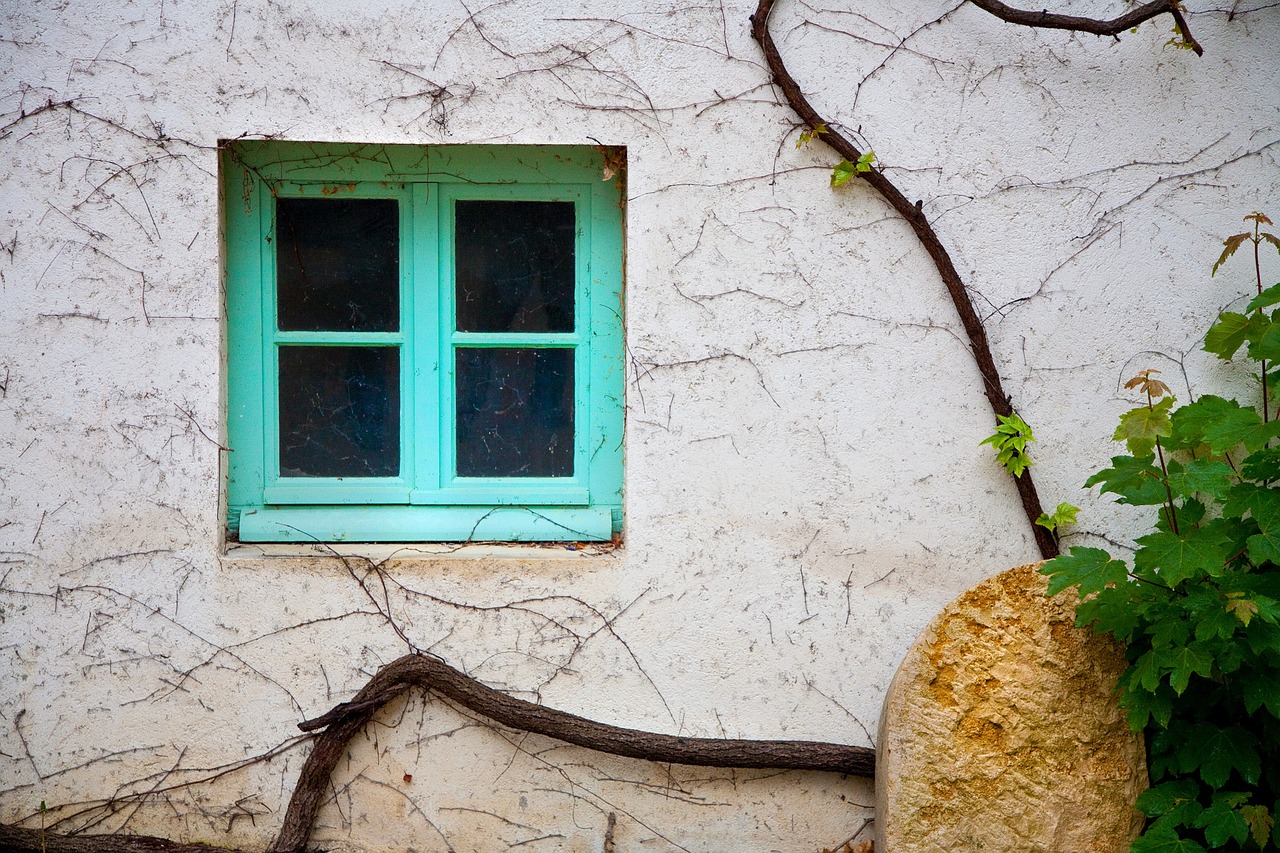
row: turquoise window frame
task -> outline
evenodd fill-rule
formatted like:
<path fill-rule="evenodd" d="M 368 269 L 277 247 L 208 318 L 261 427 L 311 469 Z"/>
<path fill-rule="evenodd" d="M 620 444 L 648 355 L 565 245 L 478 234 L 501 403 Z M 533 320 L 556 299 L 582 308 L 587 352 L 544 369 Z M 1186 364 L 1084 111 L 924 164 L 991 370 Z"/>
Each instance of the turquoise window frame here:
<path fill-rule="evenodd" d="M 624 386 L 622 190 L 616 168 L 606 168 L 604 152 L 592 146 L 414 146 L 258 141 L 223 143 L 220 161 L 225 248 L 228 434 L 227 526 L 230 536 L 242 542 L 574 541 L 612 539 L 622 530 Z M 276 323 L 275 199 L 329 197 L 394 199 L 399 208 L 399 330 L 394 332 L 282 332 Z M 570 201 L 576 211 L 574 331 L 553 333 L 465 332 L 455 331 L 453 208 L 458 199 Z M 287 477 L 279 471 L 278 352 L 289 344 L 397 347 L 400 366 L 400 471 L 397 477 Z M 569 477 L 458 477 L 455 468 L 454 353 L 458 347 L 568 347 L 574 350 L 574 474 Z"/>

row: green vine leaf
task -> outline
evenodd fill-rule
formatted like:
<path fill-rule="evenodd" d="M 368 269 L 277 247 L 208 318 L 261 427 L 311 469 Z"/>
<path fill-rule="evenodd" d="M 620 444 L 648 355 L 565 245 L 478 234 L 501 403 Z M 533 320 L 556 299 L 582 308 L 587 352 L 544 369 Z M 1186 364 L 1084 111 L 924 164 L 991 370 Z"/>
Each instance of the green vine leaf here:
<path fill-rule="evenodd" d="M 997 424 L 995 433 L 982 441 L 980 445 L 991 444 L 996 452 L 997 462 L 1015 477 L 1019 477 L 1033 463 L 1026 451 L 1026 446 L 1035 440 L 1031 427 L 1016 413 L 1006 416 L 997 415 Z"/>
<path fill-rule="evenodd" d="M 1158 532 L 1139 537 L 1136 541 L 1142 546 L 1135 556 L 1135 571 L 1144 577 L 1162 582 L 1172 588 L 1185 580 L 1207 576 L 1214 577 L 1222 574 L 1227 556 L 1226 549 L 1229 540 L 1219 525 L 1207 526 L 1185 530 L 1181 534 Z"/>
<path fill-rule="evenodd" d="M 1219 315 L 1218 321 L 1213 324 L 1206 335 L 1203 347 L 1205 351 L 1212 353 L 1224 360 L 1230 360 L 1247 339 L 1247 331 L 1250 324 L 1250 318 L 1243 314 L 1232 312 L 1225 312 Z"/>
<path fill-rule="evenodd" d="M 1150 406 L 1141 406 L 1121 415 L 1119 424 L 1113 436 L 1113 440 L 1125 442 L 1132 456 L 1142 456 L 1151 454 L 1159 438 L 1169 438 L 1172 434 L 1170 414 L 1175 398 L 1169 396 Z"/>
<path fill-rule="evenodd" d="M 1249 826 L 1243 816 L 1235 809 L 1248 800 L 1248 795 L 1232 792 L 1219 792 L 1214 796 L 1212 805 L 1201 814 L 1194 823 L 1196 827 L 1205 829 L 1206 840 L 1214 847 L 1222 847 L 1228 840 L 1232 840 L 1241 845 L 1249 836 Z"/>
<path fill-rule="evenodd" d="M 829 132 L 828 128 L 824 123 L 820 123 L 811 127 L 807 127 L 800 133 L 795 147 L 799 149 L 809 144 L 815 138 Z"/>
<path fill-rule="evenodd" d="M 1159 469 L 1154 466 L 1154 456 L 1149 454 L 1140 457 L 1120 456 L 1112 457 L 1112 467 L 1098 472 L 1089 478 L 1085 484 L 1086 489 L 1095 485 L 1102 485 L 1102 493 L 1113 493 L 1119 495 L 1117 502 L 1122 504 L 1139 505 L 1160 505 L 1166 498 L 1163 477 Z"/>
<path fill-rule="evenodd" d="M 1048 595 L 1052 596 L 1071 586 L 1079 586 L 1080 595 L 1084 596 L 1100 591 L 1110 584 L 1119 584 L 1127 581 L 1128 571 L 1125 563 L 1112 559 L 1106 551 L 1096 548 L 1073 548 L 1069 554 L 1060 556 L 1046 563 L 1039 571 L 1049 577 Z"/>
<path fill-rule="evenodd" d="M 830 182 L 832 188 L 838 188 L 846 183 L 857 174 L 856 164 L 851 162 L 847 159 L 842 159 L 833 169 Z"/>
<path fill-rule="evenodd" d="M 1201 845 L 1193 840 L 1181 838 L 1174 828 L 1161 828 L 1149 831 L 1133 842 L 1129 849 L 1129 853 L 1207 853 L 1206 849 Z"/>
<path fill-rule="evenodd" d="M 847 158 L 843 159 L 834 167 L 831 178 L 831 187 L 837 188 L 843 185 L 858 174 L 870 172 L 872 168 L 871 164 L 876 161 L 876 156 L 872 150 L 858 156 L 857 162 L 851 162 Z"/>
<path fill-rule="evenodd" d="M 1261 772 L 1261 763 L 1257 749 L 1258 741 L 1254 734 L 1238 726 L 1223 728 L 1207 723 L 1200 723 L 1193 727 L 1189 737 L 1179 749 L 1179 761 L 1184 773 L 1198 769 L 1202 780 L 1214 788 L 1220 788 L 1227 782 L 1232 770 L 1236 771 L 1247 784 L 1256 784 Z"/>
<path fill-rule="evenodd" d="M 1061 502 L 1052 514 L 1043 513 L 1036 519 L 1035 523 L 1053 533 L 1057 532 L 1059 528 L 1069 524 L 1075 524 L 1079 508 L 1066 502 Z"/>

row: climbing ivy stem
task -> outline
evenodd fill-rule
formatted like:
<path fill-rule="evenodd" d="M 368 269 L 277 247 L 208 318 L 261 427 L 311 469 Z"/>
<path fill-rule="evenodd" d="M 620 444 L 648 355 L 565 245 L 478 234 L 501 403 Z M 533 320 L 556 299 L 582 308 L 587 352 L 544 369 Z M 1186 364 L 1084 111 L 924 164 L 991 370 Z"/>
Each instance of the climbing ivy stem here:
<path fill-rule="evenodd" d="M 984 392 L 994 413 L 1000 416 L 1011 416 L 1014 411 L 1010 397 L 1005 393 L 984 327 L 948 252 L 919 204 L 912 201 L 877 168 L 855 173 L 881 196 L 910 226 L 940 275 L 967 335 L 970 350 L 980 374 Z M 768 28 L 768 20 L 776 0 L 759 0 L 756 10 L 750 17 L 752 36 L 760 46 L 774 82 L 792 109 L 806 126 L 812 129 L 825 126 L 826 131 L 816 136 L 851 163 L 857 163 L 865 154 L 815 110 L 786 66 Z M 1013 477 L 1025 514 L 1040 552 L 1046 560 L 1061 553 L 1053 535 L 1035 522 L 1044 512 L 1030 471 L 1024 471 L 1021 476 Z"/>

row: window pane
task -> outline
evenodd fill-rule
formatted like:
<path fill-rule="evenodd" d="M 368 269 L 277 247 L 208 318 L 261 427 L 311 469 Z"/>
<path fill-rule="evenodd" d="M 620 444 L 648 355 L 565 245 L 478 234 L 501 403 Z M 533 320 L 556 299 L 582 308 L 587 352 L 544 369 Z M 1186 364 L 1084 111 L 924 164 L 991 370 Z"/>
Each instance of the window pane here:
<path fill-rule="evenodd" d="M 456 353 L 457 475 L 464 477 L 567 477 L 573 475 L 574 428 L 574 350 L 567 348 L 459 348 Z"/>
<path fill-rule="evenodd" d="M 575 210 L 572 202 L 459 200 L 456 204 L 455 236 L 456 316 L 457 330 L 479 332 L 571 332 L 574 328 L 575 264 L 574 260 Z"/>
<path fill-rule="evenodd" d="M 399 233 L 397 201 L 390 199 L 289 199 L 277 200 L 276 242 L 278 306 L 278 329 L 292 331 L 397 331 L 399 326 Z"/>
<path fill-rule="evenodd" d="M 400 465 L 400 438 L 399 349 L 394 347 L 352 347 L 286 346 L 279 350 L 280 474 L 286 477 L 397 477 Z"/>

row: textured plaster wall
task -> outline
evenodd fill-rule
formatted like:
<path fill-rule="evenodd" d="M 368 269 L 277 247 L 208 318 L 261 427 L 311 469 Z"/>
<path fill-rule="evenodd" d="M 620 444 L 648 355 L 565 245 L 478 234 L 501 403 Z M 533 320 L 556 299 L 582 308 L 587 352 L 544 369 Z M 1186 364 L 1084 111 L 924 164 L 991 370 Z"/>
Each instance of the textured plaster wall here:
<path fill-rule="evenodd" d="M 794 119 L 770 87 L 741 3 L 567 3 L 355 2 L 13 2 L 0 4 L 0 669 L 0 820 L 28 820 L 43 800 L 61 829 L 130 830 L 263 848 L 273 836 L 306 747 L 290 744 L 296 721 L 331 708 L 407 647 L 384 615 L 415 643 L 500 689 L 607 722 L 675 733 L 870 742 L 884 691 L 905 649 L 943 604 L 980 579 L 1038 556 L 1012 486 L 978 445 L 993 422 L 942 284 L 905 226 L 861 186 L 828 189 L 829 149 L 796 149 Z M 621 550 L 401 552 L 363 589 L 368 563 L 223 547 L 220 518 L 224 372 L 216 143 L 239 135 L 386 143 L 601 143 L 628 147 L 626 529 Z M 1143 367 L 1160 367 L 1181 395 L 1249 386 L 1196 350 L 1209 318 L 1249 286 L 1244 264 L 1207 279 L 1220 241 L 1254 208 L 1280 212 L 1280 12 L 1265 2 L 1189 3 L 1205 57 L 1162 47 L 1168 24 L 1155 21 L 1119 41 L 1013 29 L 966 5 L 927 29 L 951 3 L 820 5 L 782 1 L 772 24 L 785 58 L 820 111 L 862 134 L 883 165 L 936 224 L 986 319 L 1008 392 L 1038 433 L 1036 477 L 1047 504 L 1068 498 L 1085 508 L 1074 542 L 1124 541 L 1140 519 L 1078 490 L 1105 458 L 1124 379 Z M 492 728 L 439 702 L 414 698 L 370 728 L 341 770 L 315 838 L 327 844 L 426 850 L 600 850 L 608 811 L 618 814 L 617 849 L 815 851 L 853 836 L 872 813 L 868 782 L 815 774 L 710 771 L 613 759 Z M 1064 3 L 1061 10 L 1108 16 L 1122 3 Z M 270 762 L 235 766 L 284 745 Z"/>

